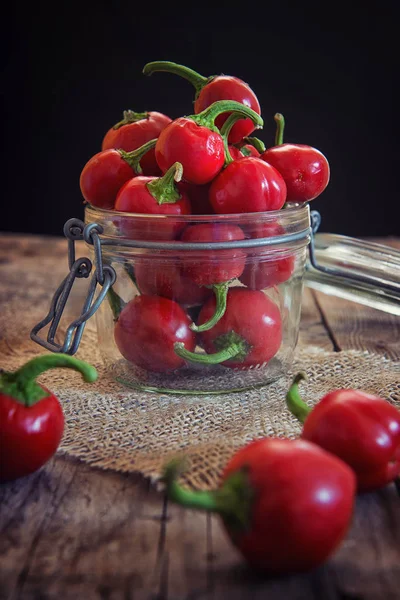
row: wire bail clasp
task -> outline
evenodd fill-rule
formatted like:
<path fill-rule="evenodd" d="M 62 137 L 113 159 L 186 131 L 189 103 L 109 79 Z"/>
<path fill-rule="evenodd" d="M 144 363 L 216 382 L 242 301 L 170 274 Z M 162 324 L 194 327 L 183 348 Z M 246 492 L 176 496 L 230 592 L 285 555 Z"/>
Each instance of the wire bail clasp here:
<path fill-rule="evenodd" d="M 103 228 L 95 223 L 86 225 L 80 219 L 72 218 L 67 221 L 64 226 L 64 234 L 68 241 L 68 259 L 70 272 L 62 282 L 54 294 L 47 316 L 32 329 L 30 336 L 33 341 L 50 351 L 72 355 L 77 352 L 86 323 L 96 312 L 110 288 L 116 282 L 116 273 L 113 267 L 103 264 L 101 241 L 99 234 L 103 233 Z M 89 285 L 87 294 L 79 317 L 70 324 L 67 328 L 63 344 L 58 344 L 55 340 L 59 324 L 73 286 L 75 279 L 88 278 L 92 271 L 93 266 L 90 258 L 84 257 L 76 259 L 75 250 L 75 241 L 84 240 L 94 247 L 94 269 Z M 46 340 L 40 337 L 38 333 L 50 323 Z M 98 283 L 102 289 L 94 300 L 94 297 Z"/>

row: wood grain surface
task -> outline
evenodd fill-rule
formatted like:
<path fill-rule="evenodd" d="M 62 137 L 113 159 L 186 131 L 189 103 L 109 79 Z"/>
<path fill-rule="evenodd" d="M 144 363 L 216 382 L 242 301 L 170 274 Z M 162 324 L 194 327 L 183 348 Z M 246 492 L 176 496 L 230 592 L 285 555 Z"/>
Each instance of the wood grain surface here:
<path fill-rule="evenodd" d="M 58 455 L 38 472 L 17 482 L 0 485 L 0 599 L 77 600 L 234 600 L 238 599 L 299 600 L 400 600 L 400 492 L 393 484 L 378 492 L 359 496 L 351 529 L 345 541 L 336 553 L 324 566 L 309 573 L 270 579 L 256 576 L 246 567 L 227 539 L 217 517 L 184 510 L 167 502 L 163 495 L 135 476 L 102 471 Z M 364 349 L 398 360 L 400 356 L 400 318 L 313 291 L 304 290 L 300 343 L 317 345 L 327 350 Z M 65 241 L 53 238 L 5 235 L 0 238 L 0 268 L 4 267 L 0 281 L 0 301 L 2 306 L 18 297 L 27 264 L 39 270 L 42 258 L 51 256 L 55 263 L 65 259 Z"/>

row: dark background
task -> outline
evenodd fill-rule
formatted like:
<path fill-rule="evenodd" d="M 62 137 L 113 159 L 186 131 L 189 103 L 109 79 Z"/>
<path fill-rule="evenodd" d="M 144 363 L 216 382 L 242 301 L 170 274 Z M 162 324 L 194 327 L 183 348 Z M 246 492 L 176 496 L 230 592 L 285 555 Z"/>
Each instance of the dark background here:
<path fill-rule="evenodd" d="M 239 76 L 250 84 L 260 99 L 265 126 L 258 136 L 271 146 L 274 138 L 274 112 L 282 112 L 286 119 L 286 141 L 314 145 L 326 155 L 331 165 L 331 181 L 325 192 L 311 205 L 322 213 L 322 230 L 356 236 L 399 235 L 399 157 L 394 89 L 398 73 L 398 37 L 394 1 L 343 7 L 332 4 L 242 3 L 240 10 L 231 3 L 211 8 L 205 4 L 165 5 L 129 3 L 83 2 L 79 5 L 29 5 L 11 10 L 3 24 L 4 59 L 3 86 L 3 188 L 5 209 L 0 229 L 10 231 L 61 234 L 64 221 L 70 217 L 84 215 L 79 185 L 80 172 L 89 158 L 100 150 L 101 140 L 108 128 L 121 118 L 123 109 L 157 110 L 175 117 L 192 113 L 193 90 L 188 82 L 163 72 L 148 78 L 140 73 L 146 61 L 169 60 L 185 64 L 206 75 L 222 73 Z"/>

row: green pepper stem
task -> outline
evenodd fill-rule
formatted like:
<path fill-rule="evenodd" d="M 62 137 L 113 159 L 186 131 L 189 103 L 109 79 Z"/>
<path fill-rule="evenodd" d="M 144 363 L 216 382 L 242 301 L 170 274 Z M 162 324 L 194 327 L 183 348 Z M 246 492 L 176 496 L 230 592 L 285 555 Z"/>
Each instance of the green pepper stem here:
<path fill-rule="evenodd" d="M 174 344 L 174 350 L 177 355 L 187 361 L 202 364 L 218 364 L 234 358 L 239 362 L 244 360 L 250 350 L 250 347 L 246 340 L 234 331 L 230 331 L 220 335 L 214 339 L 214 345 L 217 349 L 217 352 L 212 354 L 199 354 L 189 351 L 185 348 L 183 343 L 179 342 Z"/>
<path fill-rule="evenodd" d="M 261 155 L 266 149 L 264 142 L 258 138 L 254 137 L 245 137 L 241 143 L 239 147 L 240 150 L 244 145 L 249 145 L 253 146 Z"/>
<path fill-rule="evenodd" d="M 155 61 L 146 64 L 143 69 L 143 73 L 146 75 L 151 75 L 155 72 L 167 72 L 181 76 L 192 84 L 196 91 L 196 98 L 205 85 L 215 77 L 210 77 L 208 78 L 201 75 L 192 69 L 176 63 L 168 61 Z"/>
<path fill-rule="evenodd" d="M 191 119 L 199 125 L 207 127 L 212 130 L 219 132 L 219 131 L 215 125 L 215 119 L 221 114 L 228 112 L 238 113 L 243 118 L 250 118 L 257 129 L 263 127 L 263 120 L 261 116 L 248 107 L 238 102 L 231 100 L 221 100 L 215 102 L 198 114 L 187 117 Z"/>
<path fill-rule="evenodd" d="M 168 463 L 164 469 L 163 480 L 166 486 L 166 492 L 169 500 L 187 508 L 196 509 L 219 514 L 230 529 L 238 532 L 249 528 L 251 520 L 251 511 L 254 495 L 248 476 L 247 469 L 241 469 L 231 474 L 223 483 L 219 489 L 210 491 L 196 491 L 186 489 L 179 485 L 176 479 L 179 473 L 181 463 L 178 459 Z"/>
<path fill-rule="evenodd" d="M 224 143 L 224 147 L 225 161 L 224 165 L 227 166 L 234 161 L 231 155 L 229 148 L 229 144 L 228 140 L 230 132 L 237 121 L 244 118 L 240 113 L 234 112 L 228 117 L 221 128 L 220 133 L 223 139 Z"/>
<path fill-rule="evenodd" d="M 38 401 L 50 395 L 50 393 L 43 388 L 35 381 L 38 376 L 49 369 L 58 368 L 68 368 L 76 370 L 80 372 L 86 382 L 94 382 L 97 378 L 97 372 L 95 368 L 87 363 L 65 354 L 48 354 L 38 356 L 31 360 L 14 372 L 4 372 L 0 374 L 0 392 L 9 396 L 29 407 Z"/>
<path fill-rule="evenodd" d="M 175 183 L 181 181 L 183 173 L 183 168 L 181 163 L 175 162 L 162 177 L 154 179 L 146 184 L 146 187 L 150 193 L 159 205 L 164 204 L 171 204 L 176 202 L 181 199 L 181 195 Z"/>
<path fill-rule="evenodd" d="M 119 316 L 123 309 L 126 305 L 126 303 L 115 291 L 111 286 L 107 293 L 108 300 L 112 311 L 115 323 L 118 320 Z"/>
<path fill-rule="evenodd" d="M 283 138 L 284 134 L 285 122 L 284 116 L 280 113 L 276 113 L 274 117 L 277 127 L 276 126 L 275 145 L 277 146 L 283 144 Z"/>
<path fill-rule="evenodd" d="M 124 161 L 132 168 L 134 172 L 138 175 L 142 174 L 142 169 L 140 165 L 140 161 L 147 152 L 151 149 L 155 147 L 157 140 L 158 139 L 154 139 L 147 142 L 143 145 L 135 150 L 128 152 L 121 149 L 117 150 Z"/>
<path fill-rule="evenodd" d="M 123 111 L 123 119 L 115 124 L 112 129 L 116 130 L 122 127 L 122 126 L 137 122 L 141 120 L 149 119 L 149 113 L 147 112 L 137 113 L 131 110 Z"/>
<path fill-rule="evenodd" d="M 302 423 L 304 423 L 307 417 L 312 410 L 302 399 L 299 393 L 298 386 L 299 383 L 304 380 L 307 381 L 307 375 L 303 372 L 299 372 L 294 378 L 291 386 L 286 396 L 286 403 L 288 408 L 293 415 Z"/>
<path fill-rule="evenodd" d="M 190 329 L 197 332 L 201 332 L 209 330 L 222 318 L 226 310 L 227 300 L 227 295 L 229 286 L 229 282 L 223 282 L 218 284 L 211 286 L 214 292 L 216 301 L 216 308 L 213 316 L 206 322 L 200 325 L 197 325 L 193 323 L 190 325 Z"/>

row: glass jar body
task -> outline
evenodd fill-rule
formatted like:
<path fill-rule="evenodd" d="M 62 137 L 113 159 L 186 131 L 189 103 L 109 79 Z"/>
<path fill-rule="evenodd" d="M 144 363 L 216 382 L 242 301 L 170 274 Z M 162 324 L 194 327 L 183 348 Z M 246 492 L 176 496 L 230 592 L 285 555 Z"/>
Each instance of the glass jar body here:
<path fill-rule="evenodd" d="M 298 337 L 301 309 L 301 301 L 310 223 L 308 205 L 293 205 L 283 210 L 266 213 L 173 217 L 148 217 L 86 208 L 85 223 L 97 223 L 103 228 L 102 239 L 103 262 L 113 267 L 117 274 L 116 282 L 96 314 L 99 347 L 107 368 L 114 378 L 131 388 L 168 393 L 199 394 L 228 393 L 265 385 L 286 374 L 291 364 Z"/>

